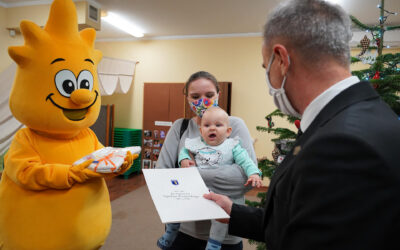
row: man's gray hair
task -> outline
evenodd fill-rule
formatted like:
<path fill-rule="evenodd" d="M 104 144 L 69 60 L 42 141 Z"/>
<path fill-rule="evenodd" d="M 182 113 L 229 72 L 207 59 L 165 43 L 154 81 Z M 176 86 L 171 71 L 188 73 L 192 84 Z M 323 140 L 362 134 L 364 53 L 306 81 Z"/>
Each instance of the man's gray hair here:
<path fill-rule="evenodd" d="M 290 47 L 300 54 L 305 61 L 319 63 L 329 55 L 342 65 L 348 67 L 350 63 L 350 52 L 349 43 L 352 36 L 350 19 L 348 15 L 340 6 L 331 4 L 322 0 L 291 0 L 283 3 L 273 10 L 268 19 L 264 27 L 264 41 L 266 45 L 271 46 L 270 42 L 276 38 L 283 39 L 287 44 Z"/>

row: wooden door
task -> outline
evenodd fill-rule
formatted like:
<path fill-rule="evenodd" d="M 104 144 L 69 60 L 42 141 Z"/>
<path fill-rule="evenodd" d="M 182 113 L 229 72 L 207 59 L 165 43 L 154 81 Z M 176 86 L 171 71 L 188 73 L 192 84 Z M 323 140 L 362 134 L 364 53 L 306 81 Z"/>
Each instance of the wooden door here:
<path fill-rule="evenodd" d="M 184 116 L 184 103 L 185 99 L 182 92 L 184 85 L 183 83 L 144 83 L 143 119 L 142 164 L 143 168 L 152 168 L 155 166 L 157 159 L 166 135 L 171 126 L 174 121 Z"/>
<path fill-rule="evenodd" d="M 142 166 L 144 168 L 150 168 L 154 167 L 166 135 L 171 126 L 174 121 L 182 117 L 191 118 L 195 115 L 191 110 L 186 98 L 183 94 L 184 83 L 144 83 L 143 117 Z M 231 82 L 219 82 L 220 89 L 219 106 L 222 108 L 230 115 L 231 111 Z"/>

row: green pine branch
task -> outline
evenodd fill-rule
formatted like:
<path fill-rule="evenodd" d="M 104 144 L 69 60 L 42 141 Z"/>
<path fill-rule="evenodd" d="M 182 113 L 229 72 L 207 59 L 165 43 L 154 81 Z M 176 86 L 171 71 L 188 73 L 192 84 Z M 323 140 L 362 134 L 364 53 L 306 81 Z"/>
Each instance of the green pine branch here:
<path fill-rule="evenodd" d="M 372 26 L 366 25 L 361 22 L 355 17 L 352 15 L 350 15 L 350 17 L 354 24 L 355 24 L 360 28 L 366 30 L 379 31 L 380 29 L 380 27 L 378 26 Z"/>
<path fill-rule="evenodd" d="M 351 57 L 351 63 L 354 63 L 362 61 L 358 58 L 356 57 L 355 57 Z"/>
<path fill-rule="evenodd" d="M 386 29 L 388 31 L 398 29 L 400 29 L 400 25 L 398 26 L 387 26 Z"/>
<path fill-rule="evenodd" d="M 297 134 L 291 130 L 286 128 L 270 128 L 259 126 L 255 127 L 258 131 L 272 133 L 279 136 L 277 138 L 273 139 L 273 141 L 285 139 L 295 139 Z"/>
<path fill-rule="evenodd" d="M 279 117 L 284 118 L 291 123 L 293 123 L 297 120 L 299 119 L 297 117 L 289 116 L 285 114 L 284 114 L 278 109 L 275 110 L 271 113 L 266 116 L 265 118 L 266 120 L 268 116 L 273 117 Z"/>
<path fill-rule="evenodd" d="M 370 46 L 369 45 L 368 50 L 377 49 L 377 47 L 375 46 Z M 360 45 L 357 45 L 358 48 L 364 48 Z"/>
<path fill-rule="evenodd" d="M 277 166 L 277 163 L 274 161 L 268 160 L 267 158 L 263 158 L 265 159 L 259 160 L 258 165 L 259 169 L 261 169 L 263 178 L 264 177 L 268 177 L 268 178 L 272 177 L 273 174 Z"/>
<path fill-rule="evenodd" d="M 256 250 L 266 250 L 266 244 L 262 242 L 260 242 L 253 240 L 248 240 L 250 245 L 257 245 Z"/>

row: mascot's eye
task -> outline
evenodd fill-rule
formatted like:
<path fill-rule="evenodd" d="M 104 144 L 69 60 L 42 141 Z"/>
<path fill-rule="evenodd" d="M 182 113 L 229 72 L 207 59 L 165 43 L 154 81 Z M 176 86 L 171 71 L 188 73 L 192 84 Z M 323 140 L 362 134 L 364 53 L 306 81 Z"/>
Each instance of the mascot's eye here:
<path fill-rule="evenodd" d="M 71 80 L 67 79 L 69 80 L 64 80 L 63 84 L 62 85 L 63 90 L 68 94 L 71 94 L 75 89 L 74 83 Z"/>
<path fill-rule="evenodd" d="M 78 77 L 78 88 L 83 89 L 87 89 L 91 91 L 93 88 L 93 76 L 91 72 L 87 70 L 82 70 L 84 71 L 81 71 Z"/>
<path fill-rule="evenodd" d="M 76 79 L 74 74 L 69 70 L 61 70 L 56 74 L 55 79 L 56 87 L 60 94 L 66 97 L 70 97 L 71 93 L 75 90 L 77 89 Z"/>
<path fill-rule="evenodd" d="M 80 85 L 79 88 L 83 88 L 88 89 L 90 88 L 89 81 L 85 79 L 84 80 L 83 79 L 81 83 L 80 81 Z"/>

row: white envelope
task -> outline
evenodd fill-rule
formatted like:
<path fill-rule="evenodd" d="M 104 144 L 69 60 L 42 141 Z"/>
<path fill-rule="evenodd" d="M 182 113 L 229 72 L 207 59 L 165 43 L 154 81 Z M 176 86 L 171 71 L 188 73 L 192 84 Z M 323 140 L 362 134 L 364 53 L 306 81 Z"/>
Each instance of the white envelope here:
<path fill-rule="evenodd" d="M 148 188 L 162 223 L 169 223 L 193 221 L 228 218 L 230 217 L 223 209 L 214 202 L 204 198 L 202 194 L 209 193 L 209 191 L 200 175 L 199 170 L 195 167 L 188 168 L 158 169 L 142 169 Z"/>

